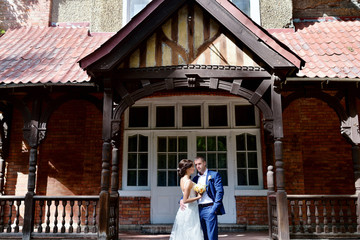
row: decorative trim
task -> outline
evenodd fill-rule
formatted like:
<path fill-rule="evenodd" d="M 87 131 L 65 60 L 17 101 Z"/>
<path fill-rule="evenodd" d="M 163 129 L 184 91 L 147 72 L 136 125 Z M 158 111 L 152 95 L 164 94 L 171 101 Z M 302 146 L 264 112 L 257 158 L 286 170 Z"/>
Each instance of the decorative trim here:
<path fill-rule="evenodd" d="M 122 190 L 118 190 L 119 195 L 120 199 L 122 197 L 149 197 L 150 199 L 151 195 L 151 191 L 150 190 L 146 191 L 138 191 Z"/>
<path fill-rule="evenodd" d="M 255 196 L 253 197 L 260 196 L 267 196 L 267 189 L 263 189 L 259 190 L 235 190 L 235 194 L 233 195 L 238 196 Z"/>

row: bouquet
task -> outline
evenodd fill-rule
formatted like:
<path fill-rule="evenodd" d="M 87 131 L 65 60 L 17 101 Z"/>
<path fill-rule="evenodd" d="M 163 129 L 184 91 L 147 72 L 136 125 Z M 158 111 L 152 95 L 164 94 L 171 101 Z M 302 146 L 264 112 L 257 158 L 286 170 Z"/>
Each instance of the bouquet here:
<path fill-rule="evenodd" d="M 200 184 L 195 184 L 193 188 L 195 192 L 200 193 L 198 194 L 203 194 L 206 190 L 206 185 Z"/>

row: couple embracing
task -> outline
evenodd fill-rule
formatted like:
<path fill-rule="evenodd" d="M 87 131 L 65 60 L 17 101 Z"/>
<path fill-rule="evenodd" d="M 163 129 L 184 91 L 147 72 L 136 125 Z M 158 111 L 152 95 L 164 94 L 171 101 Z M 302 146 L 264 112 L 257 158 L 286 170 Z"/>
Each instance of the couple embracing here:
<path fill-rule="evenodd" d="M 225 214 L 224 207 L 222 201 L 224 193 L 222 182 L 220 175 L 216 172 L 208 170 L 206 166 L 206 161 L 201 157 L 197 157 L 194 162 L 198 173 L 191 181 L 191 174 L 194 174 L 195 169 L 193 161 L 186 159 L 184 159 L 179 162 L 178 173 L 180 177 L 180 187 L 184 196 L 180 202 L 180 207 L 177 213 L 171 234 L 170 240 L 218 240 L 218 224 L 217 215 Z M 199 186 L 206 186 L 206 190 L 204 192 L 198 189 Z"/>

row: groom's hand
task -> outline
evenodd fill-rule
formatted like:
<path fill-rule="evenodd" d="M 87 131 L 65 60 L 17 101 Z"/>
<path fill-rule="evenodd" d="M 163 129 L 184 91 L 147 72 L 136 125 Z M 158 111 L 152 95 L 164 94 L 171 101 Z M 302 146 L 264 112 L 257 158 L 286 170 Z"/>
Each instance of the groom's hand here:
<path fill-rule="evenodd" d="M 183 203 L 183 199 L 181 199 L 180 202 L 180 208 L 181 210 L 185 210 L 186 209 L 186 205 Z"/>

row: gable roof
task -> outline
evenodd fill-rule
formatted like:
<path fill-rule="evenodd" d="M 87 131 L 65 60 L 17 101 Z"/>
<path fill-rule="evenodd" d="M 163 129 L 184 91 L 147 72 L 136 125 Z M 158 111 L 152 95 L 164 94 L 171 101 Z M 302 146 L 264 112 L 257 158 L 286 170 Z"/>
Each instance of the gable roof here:
<path fill-rule="evenodd" d="M 284 31 L 284 29 L 272 30 L 274 36 L 290 47 L 294 51 L 306 61 L 306 66 L 297 73 L 297 77 L 312 78 L 360 78 L 360 23 L 359 19 L 351 19 L 344 21 L 340 19 L 330 18 L 324 19 L 310 20 L 294 23 L 298 31 Z"/>
<path fill-rule="evenodd" d="M 240 10 L 227 0 L 193 0 L 192 2 L 199 4 L 204 9 L 238 39 L 262 60 L 272 69 L 298 69 L 304 65 L 304 61 L 292 51 L 244 14 Z M 154 0 L 149 4 L 123 28 L 98 49 L 79 61 L 81 68 L 86 69 L 91 75 L 95 72 L 109 71 L 115 67 L 119 63 L 158 27 L 186 2 L 186 0 Z"/>
<path fill-rule="evenodd" d="M 25 27 L 7 31 L 0 39 L 1 52 L 0 57 L 0 86 L 3 85 L 15 84 L 19 86 L 23 84 L 31 85 L 40 84 L 69 84 L 85 83 L 90 81 L 90 77 L 78 66 L 78 60 L 90 53 L 97 48 L 112 35 L 112 33 L 89 36 L 87 28 L 39 27 Z"/>

